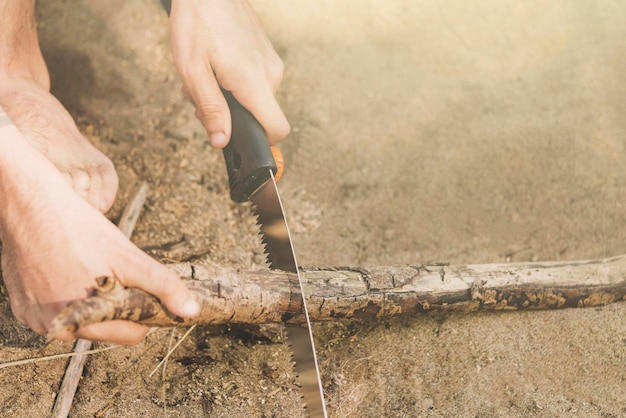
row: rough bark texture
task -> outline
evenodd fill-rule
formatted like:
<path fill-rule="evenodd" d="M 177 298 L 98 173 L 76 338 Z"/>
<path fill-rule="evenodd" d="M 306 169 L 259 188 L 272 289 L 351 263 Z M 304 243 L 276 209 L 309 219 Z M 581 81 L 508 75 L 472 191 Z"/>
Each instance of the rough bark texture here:
<path fill-rule="evenodd" d="M 453 266 L 439 265 L 322 268 L 306 268 L 301 271 L 311 321 L 322 321 L 347 318 L 373 319 L 386 316 L 411 315 L 435 311 L 458 311 L 548 309 L 597 306 L 623 300 L 626 296 L 626 256 L 586 261 Z M 126 319 L 152 326 L 237 323 L 252 324 L 285 322 L 295 324 L 303 323 L 302 306 L 296 293 L 297 279 L 293 274 L 271 270 L 256 271 L 188 264 L 175 264 L 168 266 L 178 272 L 202 306 L 202 314 L 191 320 L 183 320 L 167 312 L 156 298 L 140 290 L 123 288 L 114 280 L 102 278 L 94 297 L 70 304 L 55 320 L 55 331 L 65 328 L 74 329 L 85 324 L 114 319 Z"/>

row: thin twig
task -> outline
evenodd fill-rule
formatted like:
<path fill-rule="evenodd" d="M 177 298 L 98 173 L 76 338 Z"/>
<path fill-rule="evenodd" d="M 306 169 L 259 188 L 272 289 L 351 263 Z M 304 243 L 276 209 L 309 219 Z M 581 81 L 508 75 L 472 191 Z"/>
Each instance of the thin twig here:
<path fill-rule="evenodd" d="M 48 356 L 38 357 L 32 358 L 28 358 L 20 360 L 8 361 L 4 363 L 0 363 L 0 369 L 6 369 L 7 367 L 20 366 L 25 364 L 36 363 L 43 361 L 56 360 L 54 359 L 63 358 L 74 357 L 83 354 L 96 354 L 111 350 L 122 346 L 118 344 L 114 344 L 106 347 L 99 348 L 95 348 L 92 350 L 88 350 L 78 353 L 74 351 L 67 353 L 52 354 Z M 151 328 L 149 332 L 146 335 L 146 337 L 151 334 L 159 328 Z"/>
<path fill-rule="evenodd" d="M 157 370 L 165 363 L 170 356 L 176 349 L 193 330 L 194 328 L 195 330 L 196 325 L 192 325 L 187 331 L 171 350 L 170 349 L 164 358 L 155 368 L 149 375 L 148 377 L 152 377 Z"/>
<path fill-rule="evenodd" d="M 161 376 L 162 402 L 163 400 L 164 416 L 167 418 L 167 409 L 166 386 L 166 373 L 167 361 L 164 361 Z M 173 328 L 170 332 L 170 337 L 168 343 L 168 353 L 172 353 L 172 347 L 174 339 L 174 335 L 176 331 L 176 328 Z"/>
<path fill-rule="evenodd" d="M 77 387 L 87 358 L 86 353 L 92 346 L 92 342 L 84 339 L 78 339 L 74 348 L 75 355 L 70 360 L 67 367 L 51 414 L 51 418 L 65 418 L 68 416 Z M 148 186 L 146 182 L 142 182 L 138 190 L 127 205 L 118 223 L 118 227 L 127 238 L 131 237 L 133 231 L 147 197 L 148 190 Z"/>
<path fill-rule="evenodd" d="M 134 230 L 135 225 L 138 220 L 146 200 L 149 189 L 147 182 L 142 182 L 137 191 L 125 208 L 124 212 L 122 214 L 118 223 L 118 227 L 125 236 L 130 239 Z"/>
<path fill-rule="evenodd" d="M 47 356 L 25 359 L 18 360 L 0 363 L 0 369 L 16 366 L 38 362 L 43 361 L 47 361 L 56 359 L 61 358 L 72 358 L 79 355 L 88 355 L 95 354 L 106 351 L 116 348 L 123 347 L 120 345 L 113 345 L 109 346 L 96 349 L 87 350 L 82 352 L 78 352 L 74 351 L 66 353 L 61 353 Z M 159 328 L 151 328 L 146 337 L 153 333 L 153 332 Z"/>
<path fill-rule="evenodd" d="M 97 349 L 93 349 L 80 352 L 73 352 L 63 353 L 41 357 L 32 358 L 12 361 L 6 362 L 0 364 L 0 369 L 16 366 L 33 363 L 52 360 L 62 358 L 73 358 L 85 355 L 98 353 L 121 347 L 121 345 L 113 345 Z"/>

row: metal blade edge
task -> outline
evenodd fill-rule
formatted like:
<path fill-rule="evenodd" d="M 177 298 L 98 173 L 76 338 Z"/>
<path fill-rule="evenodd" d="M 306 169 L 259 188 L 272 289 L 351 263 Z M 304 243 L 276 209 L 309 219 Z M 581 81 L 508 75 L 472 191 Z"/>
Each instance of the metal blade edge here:
<path fill-rule="evenodd" d="M 251 196 L 252 208 L 257 217 L 268 261 L 270 268 L 296 273 L 298 278 L 298 285 L 292 286 L 295 297 L 298 292 L 306 319 L 306 328 L 286 327 L 287 340 L 290 344 L 295 364 L 294 368 L 297 374 L 297 380 L 309 415 L 316 417 L 327 417 L 322 385 L 315 347 L 302 280 L 299 270 L 295 253 L 283 206 L 273 174 L 270 169 L 270 179 Z"/>

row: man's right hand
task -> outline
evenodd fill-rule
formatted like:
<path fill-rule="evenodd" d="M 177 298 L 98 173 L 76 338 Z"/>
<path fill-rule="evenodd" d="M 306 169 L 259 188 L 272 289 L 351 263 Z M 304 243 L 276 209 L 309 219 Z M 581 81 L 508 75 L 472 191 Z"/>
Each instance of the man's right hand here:
<path fill-rule="evenodd" d="M 173 58 L 183 84 L 183 91 L 196 108 L 195 114 L 204 126 L 214 147 L 223 148 L 228 143 L 231 133 L 231 115 L 220 87 L 231 92 L 236 99 L 258 120 L 265 130 L 271 145 L 275 145 L 287 136 L 290 129 L 289 124 L 276 99 L 275 95 L 283 76 L 283 64 L 266 35 L 256 15 L 246 0 L 173 0 L 170 18 L 170 29 Z"/>

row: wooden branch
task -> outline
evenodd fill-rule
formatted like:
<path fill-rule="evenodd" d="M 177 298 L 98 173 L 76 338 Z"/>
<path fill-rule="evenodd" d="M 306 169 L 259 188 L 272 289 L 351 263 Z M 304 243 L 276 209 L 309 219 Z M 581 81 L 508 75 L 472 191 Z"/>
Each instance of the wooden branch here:
<path fill-rule="evenodd" d="M 84 339 L 78 339 L 74 347 L 74 352 L 84 354 L 78 354 L 70 358 L 57 396 L 51 414 L 51 418 L 66 418 L 70 411 L 75 393 L 77 389 L 87 356 L 84 352 L 90 350 L 92 346 L 92 342 Z M 146 182 L 142 182 L 138 189 L 126 207 L 119 220 L 118 227 L 125 236 L 129 238 L 132 234 L 135 226 L 147 197 L 148 190 L 148 186 Z"/>
<path fill-rule="evenodd" d="M 624 300 L 626 293 L 626 255 L 599 260 L 583 261 L 452 266 L 442 265 L 396 266 L 344 268 L 310 268 L 301 270 L 311 321 L 325 321 L 343 318 L 358 318 L 369 319 L 401 315 L 413 315 L 434 311 L 531 310 L 597 306 Z M 152 326 L 237 323 L 254 324 L 283 322 L 299 324 L 304 321 L 301 304 L 293 291 L 293 274 L 268 270 L 256 271 L 188 264 L 175 264 L 168 266 L 179 273 L 203 308 L 199 317 L 184 321 L 166 311 L 156 298 L 138 289 L 126 289 L 111 280 L 104 280 L 94 297 L 70 304 L 55 320 L 54 331 L 74 330 L 83 325 L 113 319 L 126 319 Z"/>

